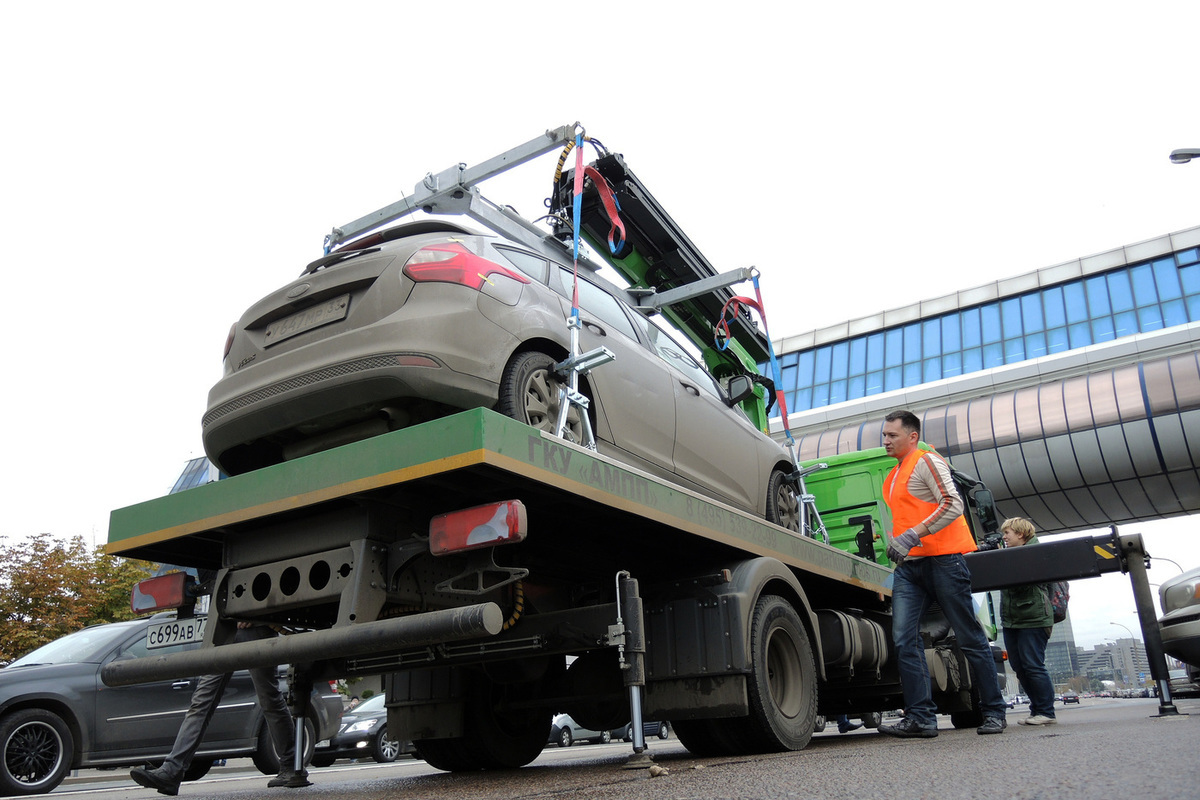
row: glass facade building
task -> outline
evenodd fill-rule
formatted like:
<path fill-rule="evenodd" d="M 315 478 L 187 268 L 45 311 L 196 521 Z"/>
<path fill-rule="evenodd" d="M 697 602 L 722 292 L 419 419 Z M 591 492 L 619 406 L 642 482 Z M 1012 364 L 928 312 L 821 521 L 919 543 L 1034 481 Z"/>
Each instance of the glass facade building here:
<path fill-rule="evenodd" d="M 1200 320 L 1200 246 L 1145 261 L 1019 294 L 798 351 L 786 352 L 780 357 L 781 375 L 789 410 L 798 412 L 990 369 Z M 768 365 L 761 365 L 765 374 L 770 374 Z"/>

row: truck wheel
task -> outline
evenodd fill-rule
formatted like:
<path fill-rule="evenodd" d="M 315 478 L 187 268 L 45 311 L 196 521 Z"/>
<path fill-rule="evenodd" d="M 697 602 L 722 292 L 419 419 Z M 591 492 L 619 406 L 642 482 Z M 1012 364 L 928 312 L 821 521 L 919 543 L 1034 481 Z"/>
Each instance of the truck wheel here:
<path fill-rule="evenodd" d="M 756 605 L 751 624 L 751 674 L 748 687 L 750 715 L 737 721 L 744 726 L 744 735 L 740 737 L 750 752 L 771 752 L 804 749 L 813 735 L 817 710 L 817 692 L 815 664 L 807 632 L 793 606 L 780 596 L 763 595 Z"/>
<path fill-rule="evenodd" d="M 563 383 L 553 371 L 554 359 L 541 352 L 531 351 L 517 354 L 506 366 L 502 375 L 499 391 L 498 412 L 543 431 L 554 434 L 559 410 L 559 393 Z M 583 434 L 579 407 L 574 406 L 568 410 L 565 438 L 577 443 L 582 442 Z"/>
<path fill-rule="evenodd" d="M 518 700 L 528 700 L 541 686 L 541 682 L 502 688 L 481 676 L 475 680 L 473 690 L 467 699 L 463 723 L 464 735 L 450 739 L 428 739 L 413 742 L 422 758 L 434 768 L 450 771 L 467 771 L 497 769 L 514 769 L 530 763 L 540 755 L 549 738 L 553 715 L 535 709 L 496 711 L 503 699 L 502 689 L 518 689 Z"/>
<path fill-rule="evenodd" d="M 54 713 L 40 709 L 25 709 L 14 713 L 0 721 L 0 795 L 27 795 L 48 793 L 60 784 L 70 770 L 74 752 L 74 743 L 69 729 L 65 722 Z"/>
<path fill-rule="evenodd" d="M 739 754 L 743 750 L 731 731 L 740 720 L 723 719 L 677 720 L 672 724 L 679 740 L 689 752 L 698 757 L 715 757 Z"/>
<path fill-rule="evenodd" d="M 793 531 L 800 531 L 801 523 L 801 514 L 800 503 L 796 490 L 796 484 L 786 480 L 786 474 L 779 470 L 775 470 L 771 474 L 768 486 L 765 518 L 769 521 Z"/>
<path fill-rule="evenodd" d="M 264 719 L 259 728 L 257 747 L 255 752 L 251 757 L 256 768 L 265 775 L 275 776 L 279 773 L 281 766 L 279 757 L 275 750 L 266 721 Z M 304 726 L 304 754 L 303 763 L 307 765 L 311 762 L 315 747 L 315 725 L 311 719 L 306 718 Z"/>

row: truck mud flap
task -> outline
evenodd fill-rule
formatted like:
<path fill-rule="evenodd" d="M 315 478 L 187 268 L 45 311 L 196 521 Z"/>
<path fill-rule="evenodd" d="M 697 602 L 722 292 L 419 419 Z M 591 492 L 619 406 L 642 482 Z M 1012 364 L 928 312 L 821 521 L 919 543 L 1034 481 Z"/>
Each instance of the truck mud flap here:
<path fill-rule="evenodd" d="M 491 602 L 460 608 L 436 611 L 263 640 L 242 642 L 200 648 L 195 650 L 112 662 L 102 669 L 102 679 L 107 686 L 120 686 L 285 664 L 309 664 L 325 660 L 396 651 L 403 648 L 496 635 L 503 626 L 503 613 L 497 604 Z"/>

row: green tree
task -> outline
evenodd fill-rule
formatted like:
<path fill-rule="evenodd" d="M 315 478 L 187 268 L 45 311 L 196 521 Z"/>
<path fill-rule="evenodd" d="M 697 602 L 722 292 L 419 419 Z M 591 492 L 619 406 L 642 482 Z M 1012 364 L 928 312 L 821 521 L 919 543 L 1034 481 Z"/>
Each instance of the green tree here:
<path fill-rule="evenodd" d="M 89 625 L 133 618 L 130 600 L 133 585 L 150 575 L 154 565 L 107 555 L 100 546 L 90 551 L 80 535 L 65 542 L 56 539 L 47 532 L 13 543 L 0 536 L 0 550 L 0 662 L 10 661 L 44 644 Z"/>

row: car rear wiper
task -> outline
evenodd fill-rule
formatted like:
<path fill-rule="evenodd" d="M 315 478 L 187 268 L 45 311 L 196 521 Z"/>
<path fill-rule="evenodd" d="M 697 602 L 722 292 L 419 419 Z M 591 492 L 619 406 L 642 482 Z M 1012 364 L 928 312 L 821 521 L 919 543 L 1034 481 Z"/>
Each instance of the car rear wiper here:
<path fill-rule="evenodd" d="M 382 248 L 376 247 L 357 250 L 345 250 L 329 254 L 318 259 L 308 264 L 302 273 L 302 275 L 312 274 L 319 270 L 352 258 L 366 254 L 378 252 Z"/>

